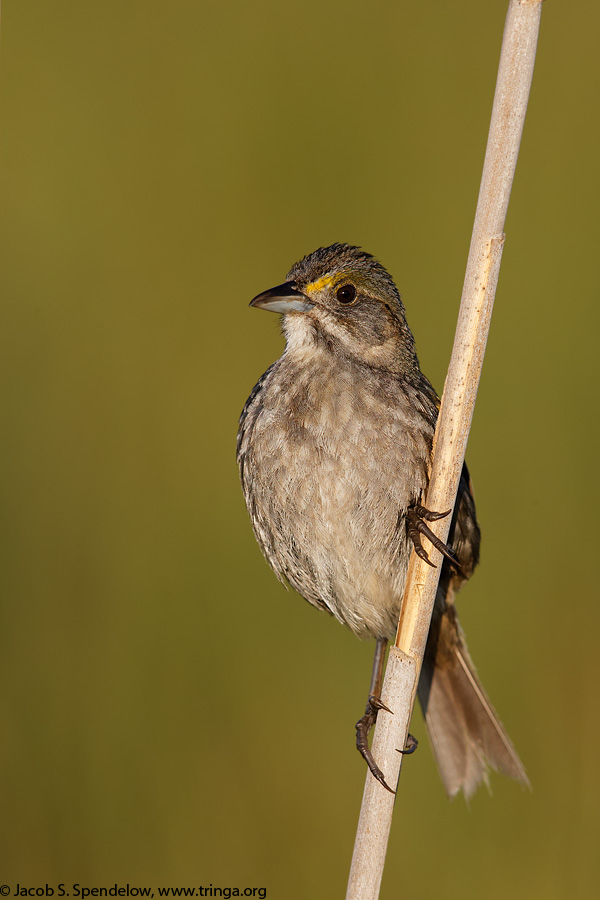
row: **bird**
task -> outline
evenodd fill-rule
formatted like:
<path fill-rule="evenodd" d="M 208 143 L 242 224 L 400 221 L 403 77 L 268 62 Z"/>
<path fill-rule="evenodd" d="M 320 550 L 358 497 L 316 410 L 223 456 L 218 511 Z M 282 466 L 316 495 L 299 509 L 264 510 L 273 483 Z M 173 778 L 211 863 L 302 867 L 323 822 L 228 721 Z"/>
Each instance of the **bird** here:
<path fill-rule="evenodd" d="M 328 612 L 360 638 L 375 638 L 375 657 L 366 711 L 356 725 L 356 744 L 375 778 L 392 793 L 368 746 L 368 734 L 383 704 L 379 696 L 386 645 L 395 636 L 411 550 L 430 562 L 424 539 L 443 551 L 443 564 L 417 693 L 444 788 L 451 798 L 462 790 L 467 799 L 488 776 L 490 767 L 528 786 L 527 772 L 477 677 L 455 609 L 455 592 L 471 575 L 479 559 L 480 535 L 469 472 L 464 465 L 446 546 L 426 524 L 450 513 L 427 510 L 423 504 L 428 483 L 433 438 L 440 402 L 434 388 L 422 372 L 400 294 L 391 275 L 375 257 L 350 243 L 335 243 L 308 254 L 292 266 L 283 283 L 255 296 L 249 306 L 279 313 L 286 343 L 283 355 L 272 364 L 254 386 L 240 416 L 236 451 L 242 489 L 256 540 L 277 577 L 318 609 Z M 410 735 L 404 751 L 411 752 L 418 742 Z"/>

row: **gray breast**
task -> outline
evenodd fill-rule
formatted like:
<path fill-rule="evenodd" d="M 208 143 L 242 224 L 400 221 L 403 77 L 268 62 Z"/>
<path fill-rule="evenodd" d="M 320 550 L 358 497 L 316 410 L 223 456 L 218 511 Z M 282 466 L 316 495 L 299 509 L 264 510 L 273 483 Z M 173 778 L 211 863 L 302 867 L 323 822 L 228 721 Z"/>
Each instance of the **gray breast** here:
<path fill-rule="evenodd" d="M 309 367 L 298 365 L 286 354 L 270 369 L 251 397 L 242 416 L 238 454 L 246 500 L 257 539 L 270 565 L 312 604 L 327 609 L 359 635 L 390 636 L 396 624 L 409 553 L 404 516 L 409 505 L 419 499 L 425 486 L 436 408 L 419 411 L 415 402 L 416 390 L 391 374 L 340 362 L 325 354 Z"/>

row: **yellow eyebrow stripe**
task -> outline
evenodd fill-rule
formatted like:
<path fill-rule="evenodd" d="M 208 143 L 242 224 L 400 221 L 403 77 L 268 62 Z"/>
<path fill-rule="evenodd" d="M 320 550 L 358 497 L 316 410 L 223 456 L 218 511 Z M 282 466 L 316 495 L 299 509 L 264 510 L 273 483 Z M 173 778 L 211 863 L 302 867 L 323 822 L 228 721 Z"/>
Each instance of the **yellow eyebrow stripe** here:
<path fill-rule="evenodd" d="M 330 285 L 336 280 L 339 279 L 339 274 L 337 275 L 330 275 L 324 276 L 320 278 L 314 282 L 305 287 L 305 292 L 308 293 L 317 292 Z"/>

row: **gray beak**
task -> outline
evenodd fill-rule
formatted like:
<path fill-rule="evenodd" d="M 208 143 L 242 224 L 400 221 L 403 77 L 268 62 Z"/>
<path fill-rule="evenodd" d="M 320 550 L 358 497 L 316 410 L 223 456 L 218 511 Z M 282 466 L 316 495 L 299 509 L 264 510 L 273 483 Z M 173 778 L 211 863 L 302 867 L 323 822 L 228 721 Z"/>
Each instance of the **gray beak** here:
<path fill-rule="evenodd" d="M 313 305 L 305 294 L 301 292 L 293 280 L 266 291 L 258 295 L 250 302 L 250 306 L 284 314 L 292 312 L 305 312 L 313 308 Z"/>

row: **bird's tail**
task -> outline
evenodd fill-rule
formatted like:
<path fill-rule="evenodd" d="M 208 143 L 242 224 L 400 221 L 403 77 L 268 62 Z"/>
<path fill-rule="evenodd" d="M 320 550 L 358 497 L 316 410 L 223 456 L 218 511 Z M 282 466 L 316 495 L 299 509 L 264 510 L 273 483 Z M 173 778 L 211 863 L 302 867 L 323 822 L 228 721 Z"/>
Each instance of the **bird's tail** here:
<path fill-rule="evenodd" d="M 445 788 L 450 798 L 462 789 L 467 799 L 481 783 L 487 781 L 487 772 L 490 767 L 528 786 L 529 782 L 523 765 L 476 675 L 453 605 L 449 605 L 441 614 L 435 611 L 418 688 L 418 693 L 434 753 Z"/>

